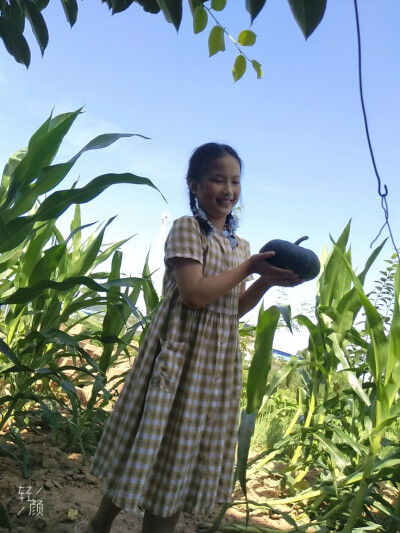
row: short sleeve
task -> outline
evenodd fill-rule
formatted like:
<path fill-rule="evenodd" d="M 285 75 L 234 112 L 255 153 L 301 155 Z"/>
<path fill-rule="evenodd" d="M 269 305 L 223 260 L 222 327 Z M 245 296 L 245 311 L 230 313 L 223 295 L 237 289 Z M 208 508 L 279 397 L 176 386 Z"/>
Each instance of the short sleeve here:
<path fill-rule="evenodd" d="M 250 258 L 251 254 L 250 245 L 248 241 L 243 239 L 241 239 L 241 244 L 243 247 L 243 260 Z M 248 275 L 243 281 L 241 285 L 241 289 L 244 290 L 246 286 L 246 283 L 253 280 L 254 278 L 253 274 Z"/>
<path fill-rule="evenodd" d="M 176 257 L 194 259 L 203 265 L 203 255 L 204 255 L 200 228 L 197 221 L 192 217 L 186 216 L 175 220 L 169 233 L 165 243 L 165 259 L 166 263 L 170 259 Z"/>

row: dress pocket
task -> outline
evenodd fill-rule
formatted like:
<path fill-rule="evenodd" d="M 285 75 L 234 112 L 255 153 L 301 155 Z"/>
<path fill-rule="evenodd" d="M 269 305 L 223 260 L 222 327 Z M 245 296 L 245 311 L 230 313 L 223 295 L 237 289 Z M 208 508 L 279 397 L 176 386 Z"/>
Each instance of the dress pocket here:
<path fill-rule="evenodd" d="M 188 346 L 187 342 L 163 341 L 161 339 L 161 349 L 156 358 L 151 381 L 152 387 L 158 388 L 173 393 L 176 391 L 181 375 L 183 368 Z"/>

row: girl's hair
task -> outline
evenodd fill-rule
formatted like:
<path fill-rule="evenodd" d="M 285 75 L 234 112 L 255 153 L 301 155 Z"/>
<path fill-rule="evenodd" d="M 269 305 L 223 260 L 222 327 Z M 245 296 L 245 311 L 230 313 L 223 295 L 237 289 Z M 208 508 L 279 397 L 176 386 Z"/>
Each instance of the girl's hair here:
<path fill-rule="evenodd" d="M 199 184 L 210 170 L 215 160 L 223 157 L 229 155 L 235 158 L 238 162 L 240 167 L 240 171 L 242 171 L 243 164 L 237 152 L 230 146 L 225 144 L 211 142 L 202 145 L 195 149 L 189 161 L 188 169 L 186 178 L 189 189 L 189 196 L 190 208 L 198 221 L 201 228 L 207 235 L 211 232 L 212 228 L 209 222 L 199 215 L 197 208 L 198 208 L 196 198 L 190 189 L 190 183 L 194 182 Z M 227 224 L 232 217 L 231 213 L 227 217 Z"/>

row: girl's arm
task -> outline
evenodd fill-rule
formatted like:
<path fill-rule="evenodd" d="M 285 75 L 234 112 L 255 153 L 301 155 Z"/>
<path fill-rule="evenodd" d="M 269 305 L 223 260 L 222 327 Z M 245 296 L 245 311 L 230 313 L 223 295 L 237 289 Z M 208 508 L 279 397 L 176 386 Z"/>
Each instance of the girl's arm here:
<path fill-rule="evenodd" d="M 182 301 L 189 309 L 199 309 L 210 304 L 225 294 L 251 274 L 256 273 L 261 275 L 262 281 L 258 280 L 241 296 L 239 303 L 240 314 L 244 314 L 253 307 L 270 286 L 275 284 L 288 285 L 298 283 L 298 277 L 292 272 L 274 267 L 264 260 L 273 256 L 275 252 L 267 252 L 260 254 L 255 254 L 236 267 L 217 276 L 204 277 L 202 265 L 196 260 L 176 257 L 169 260 L 173 268 L 175 278 Z M 256 284 L 256 289 L 250 289 Z"/>
<path fill-rule="evenodd" d="M 273 286 L 277 286 L 292 287 L 298 285 L 302 281 L 292 271 L 286 270 L 271 266 L 271 271 L 267 274 L 261 276 L 245 290 L 240 293 L 239 300 L 238 311 L 239 317 L 241 317 L 255 307 L 255 306 L 261 299 L 266 292 Z"/>

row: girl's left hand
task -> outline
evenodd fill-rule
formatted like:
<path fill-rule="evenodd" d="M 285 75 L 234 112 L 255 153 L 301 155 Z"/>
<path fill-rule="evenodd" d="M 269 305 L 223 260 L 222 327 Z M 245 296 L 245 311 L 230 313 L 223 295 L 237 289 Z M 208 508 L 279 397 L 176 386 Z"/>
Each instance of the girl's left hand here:
<path fill-rule="evenodd" d="M 267 284 L 271 286 L 294 287 L 304 282 L 300 279 L 297 274 L 290 270 L 284 269 L 271 265 L 267 263 L 268 267 L 266 272 L 265 272 L 260 276 Z"/>

